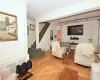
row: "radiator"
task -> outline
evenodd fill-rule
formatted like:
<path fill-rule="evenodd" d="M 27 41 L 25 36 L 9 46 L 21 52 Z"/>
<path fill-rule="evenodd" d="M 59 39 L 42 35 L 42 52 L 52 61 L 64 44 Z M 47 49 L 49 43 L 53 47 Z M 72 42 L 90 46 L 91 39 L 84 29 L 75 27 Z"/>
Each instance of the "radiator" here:
<path fill-rule="evenodd" d="M 24 62 L 27 62 L 29 60 L 26 56 L 21 58 L 20 58 L 16 60 L 6 63 L 2 65 L 0 65 L 0 68 L 6 67 L 10 67 L 12 72 L 16 72 L 16 65 L 20 65 Z"/>

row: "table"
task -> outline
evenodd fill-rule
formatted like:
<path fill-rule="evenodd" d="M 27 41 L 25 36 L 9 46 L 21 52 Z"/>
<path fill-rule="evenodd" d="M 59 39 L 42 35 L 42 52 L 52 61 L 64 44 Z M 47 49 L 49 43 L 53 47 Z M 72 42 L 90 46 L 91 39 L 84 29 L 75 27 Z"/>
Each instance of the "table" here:
<path fill-rule="evenodd" d="M 63 57 L 63 64 L 66 62 L 68 66 L 68 58 L 70 54 L 70 49 L 71 47 L 69 42 L 63 42 L 62 41 L 61 46 L 66 48 L 66 52 L 62 55 Z"/>
<path fill-rule="evenodd" d="M 62 56 L 63 56 L 63 64 L 66 63 L 68 67 L 68 54 L 64 53 Z"/>
<path fill-rule="evenodd" d="M 78 44 L 79 43 L 69 42 L 61 42 L 61 46 L 64 47 L 71 49 L 75 49 Z"/>

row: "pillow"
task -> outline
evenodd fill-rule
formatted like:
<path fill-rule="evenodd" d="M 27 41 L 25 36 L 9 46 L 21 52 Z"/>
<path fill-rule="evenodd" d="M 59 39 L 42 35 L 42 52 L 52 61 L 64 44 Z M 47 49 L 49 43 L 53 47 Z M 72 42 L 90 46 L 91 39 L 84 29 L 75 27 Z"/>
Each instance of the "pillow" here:
<path fill-rule="evenodd" d="M 0 80 L 2 80 L 2 77 L 0 75 Z"/>
<path fill-rule="evenodd" d="M 2 80 L 17 80 L 17 78 L 16 73 L 12 73 L 9 77 L 7 77 L 4 79 Z"/>
<path fill-rule="evenodd" d="M 7 77 L 11 75 L 11 72 L 9 67 L 4 67 L 6 68 L 1 68 L 0 71 L 0 76 L 3 78 Z"/>

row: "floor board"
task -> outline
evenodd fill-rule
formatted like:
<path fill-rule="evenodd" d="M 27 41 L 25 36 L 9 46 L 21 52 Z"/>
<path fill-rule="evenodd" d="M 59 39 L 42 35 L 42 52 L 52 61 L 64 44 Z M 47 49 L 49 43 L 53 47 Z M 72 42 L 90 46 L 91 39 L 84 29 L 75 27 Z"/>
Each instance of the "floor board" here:
<path fill-rule="evenodd" d="M 65 64 L 63 64 L 63 60 L 55 57 L 53 56 L 52 55 L 50 50 L 46 52 L 45 55 L 45 56 L 38 58 L 33 58 L 31 59 L 32 63 L 32 67 L 33 66 L 31 70 L 31 71 L 33 74 L 33 76 L 29 79 L 27 80 L 58 80 L 59 76 L 60 76 L 62 71 L 63 71 L 64 67 L 67 67 L 72 69 L 78 71 L 78 76 L 79 74 L 78 80 L 90 80 L 90 68 L 83 67 L 77 64 L 74 64 L 73 60 L 71 59 L 68 60 L 68 66 Z"/>

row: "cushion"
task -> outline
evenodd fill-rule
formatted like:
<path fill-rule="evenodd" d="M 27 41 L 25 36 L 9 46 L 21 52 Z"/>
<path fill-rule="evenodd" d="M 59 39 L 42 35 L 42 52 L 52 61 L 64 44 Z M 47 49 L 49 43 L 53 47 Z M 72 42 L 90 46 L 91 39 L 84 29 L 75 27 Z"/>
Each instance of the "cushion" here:
<path fill-rule="evenodd" d="M 100 63 L 93 63 L 92 66 L 92 70 L 91 68 L 92 72 L 99 72 L 100 74 Z"/>
<path fill-rule="evenodd" d="M 2 79 L 1 75 L 0 77 L 0 80 Z"/>
<path fill-rule="evenodd" d="M 92 78 L 92 80 L 100 80 L 100 73 L 95 73 L 97 72 L 93 73 Z"/>
<path fill-rule="evenodd" d="M 4 67 L 6 68 L 1 68 L 0 71 L 0 76 L 3 78 L 7 77 L 11 75 L 11 72 L 9 67 Z"/>
<path fill-rule="evenodd" d="M 16 73 L 12 73 L 12 74 L 4 79 L 2 80 L 17 80 L 17 78 Z"/>

